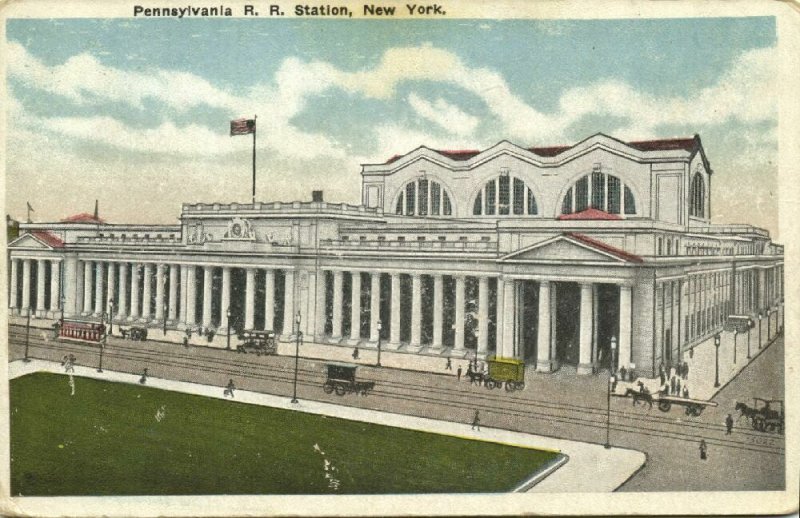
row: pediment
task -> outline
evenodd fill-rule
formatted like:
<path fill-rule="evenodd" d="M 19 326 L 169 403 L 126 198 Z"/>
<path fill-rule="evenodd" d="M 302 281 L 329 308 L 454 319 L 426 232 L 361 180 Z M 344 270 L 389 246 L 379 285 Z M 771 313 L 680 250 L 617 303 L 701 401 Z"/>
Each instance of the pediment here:
<path fill-rule="evenodd" d="M 8 245 L 9 249 L 43 250 L 53 250 L 55 247 L 48 243 L 43 239 L 33 234 L 29 233 L 17 238 Z"/>
<path fill-rule="evenodd" d="M 509 254 L 502 258 L 500 262 L 604 262 L 613 263 L 642 262 L 641 258 L 583 236 L 562 235 L 535 244 Z"/>

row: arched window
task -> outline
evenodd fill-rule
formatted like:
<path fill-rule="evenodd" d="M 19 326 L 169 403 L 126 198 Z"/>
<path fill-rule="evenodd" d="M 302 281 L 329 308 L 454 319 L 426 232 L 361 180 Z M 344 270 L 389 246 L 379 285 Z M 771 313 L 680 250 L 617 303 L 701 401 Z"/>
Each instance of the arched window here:
<path fill-rule="evenodd" d="M 473 205 L 473 215 L 498 215 L 502 216 L 511 215 L 537 215 L 536 201 L 532 191 L 521 179 L 505 174 L 501 175 L 488 181 L 476 196 Z"/>
<path fill-rule="evenodd" d="M 419 178 L 406 184 L 397 199 L 395 213 L 399 215 L 440 216 L 448 216 L 452 214 L 452 206 L 449 194 L 438 182 L 423 178 Z"/>
<path fill-rule="evenodd" d="M 635 200 L 632 191 L 618 177 L 598 171 L 579 178 L 567 192 L 562 200 L 561 213 L 568 214 L 583 211 L 591 207 L 613 214 L 624 214 L 631 215 L 636 214 Z"/>
<path fill-rule="evenodd" d="M 705 213 L 704 209 L 705 203 L 705 187 L 704 180 L 701 173 L 698 172 L 693 176 L 690 188 L 690 199 L 689 216 L 705 217 Z"/>

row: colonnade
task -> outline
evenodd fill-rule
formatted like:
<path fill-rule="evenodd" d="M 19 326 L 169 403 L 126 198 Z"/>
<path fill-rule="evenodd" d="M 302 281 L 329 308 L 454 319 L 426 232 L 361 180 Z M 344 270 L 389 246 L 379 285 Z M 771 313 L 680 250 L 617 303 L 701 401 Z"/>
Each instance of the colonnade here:
<path fill-rule="evenodd" d="M 53 317 L 60 312 L 62 306 L 61 285 L 61 258 L 12 258 L 10 260 L 9 305 L 12 314 L 29 315 L 40 317 Z M 35 301 L 32 301 L 33 289 L 35 284 Z M 22 273 L 21 286 L 19 281 L 21 268 Z M 48 284 L 47 279 L 48 271 L 50 279 Z M 34 262 L 36 264 L 35 273 L 33 266 Z"/>

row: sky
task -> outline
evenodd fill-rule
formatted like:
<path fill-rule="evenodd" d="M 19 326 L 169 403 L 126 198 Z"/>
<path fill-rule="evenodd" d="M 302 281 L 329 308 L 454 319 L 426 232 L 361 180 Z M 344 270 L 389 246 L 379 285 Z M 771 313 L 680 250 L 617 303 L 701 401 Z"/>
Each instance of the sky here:
<path fill-rule="evenodd" d="M 599 131 L 625 141 L 700 135 L 714 172 L 711 197 L 715 223 L 752 223 L 777 233 L 777 60 L 775 19 L 770 17 L 741 18 L 598 20 L 469 20 L 183 19 L 13 19 L 7 20 L 7 212 L 24 219 L 27 201 L 34 207 L 33 221 L 54 221 L 79 212 L 91 212 L 98 198 L 101 216 L 113 223 L 175 223 L 183 202 L 250 201 L 252 137 L 229 137 L 229 120 L 257 115 L 257 200 L 308 200 L 312 189 L 324 188 L 326 201 L 360 202 L 360 164 L 381 162 L 422 145 L 439 149 L 484 149 L 503 139 L 525 147 L 574 144 Z"/>

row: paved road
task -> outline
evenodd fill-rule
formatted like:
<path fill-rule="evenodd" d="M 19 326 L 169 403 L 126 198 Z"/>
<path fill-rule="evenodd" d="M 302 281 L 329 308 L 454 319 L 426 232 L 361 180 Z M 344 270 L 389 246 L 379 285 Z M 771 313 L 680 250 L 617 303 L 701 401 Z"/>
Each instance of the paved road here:
<path fill-rule="evenodd" d="M 613 398 L 611 405 L 611 444 L 646 452 L 649 463 L 621 488 L 627 491 L 741 490 L 782 489 L 784 484 L 784 442 L 782 436 L 752 431 L 742 419 L 732 435 L 724 435 L 724 416 L 733 409 L 734 399 L 745 400 L 755 395 L 777 395 L 783 393 L 783 344 L 781 338 L 763 351 L 744 372 L 717 395 L 720 408 L 706 411 L 701 417 L 687 417 L 677 408 L 665 414 L 654 408 L 632 407 L 629 400 Z M 302 398 L 466 423 L 470 421 L 476 408 L 481 410 L 482 420 L 488 426 L 580 441 L 603 443 L 606 437 L 606 379 L 602 376 L 578 376 L 564 372 L 553 374 L 528 373 L 526 390 L 509 394 L 501 390 L 492 391 L 458 380 L 450 373 L 434 374 L 361 366 L 358 377 L 376 381 L 376 389 L 369 397 L 325 395 L 321 388 L 324 377 L 324 362 L 300 359 L 297 393 Z M 153 376 L 223 386 L 231 376 L 242 389 L 290 397 L 293 389 L 294 359 L 289 357 L 244 355 L 219 349 L 197 348 L 153 341 L 133 342 L 111 338 L 104 356 L 104 366 L 115 371 L 140 372 L 146 365 Z M 73 352 L 82 365 L 97 365 L 98 348 L 76 343 L 53 341 L 46 330 L 33 330 L 29 356 L 58 361 L 66 352 Z M 12 326 L 10 334 L 10 358 L 17 359 L 24 355 L 24 328 Z M 709 460 L 699 460 L 698 445 L 701 437 L 709 444 Z"/>

